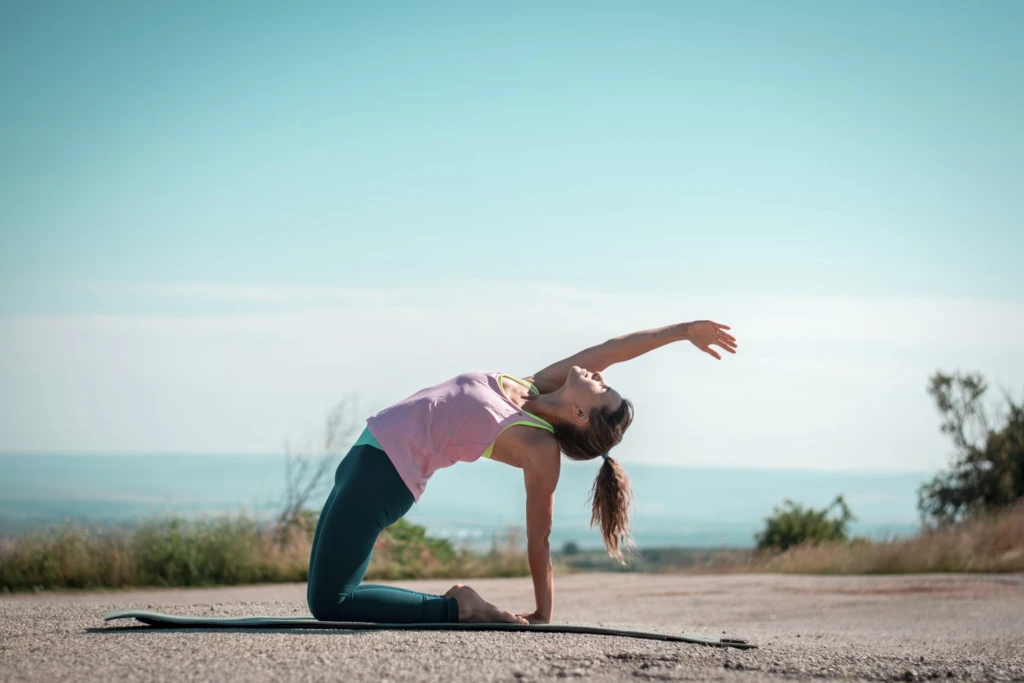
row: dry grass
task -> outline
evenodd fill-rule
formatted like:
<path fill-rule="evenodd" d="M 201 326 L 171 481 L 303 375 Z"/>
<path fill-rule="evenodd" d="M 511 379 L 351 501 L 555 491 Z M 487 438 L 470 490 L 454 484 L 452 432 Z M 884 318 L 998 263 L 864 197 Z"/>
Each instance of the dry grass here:
<path fill-rule="evenodd" d="M 134 527 L 109 527 L 101 529 L 70 522 L 54 527 L 31 530 L 17 537 L 0 539 L 0 590 L 80 589 L 149 586 L 191 586 L 306 581 L 313 529 L 298 529 L 282 542 L 277 534 L 250 518 L 240 516 L 193 520 L 176 518 L 151 520 Z M 477 553 L 455 548 L 446 540 L 427 537 L 422 527 L 402 522 L 387 529 L 378 539 L 366 579 L 463 578 L 486 576 L 521 576 L 530 573 L 516 531 L 495 539 L 489 552 Z"/>
<path fill-rule="evenodd" d="M 803 544 L 780 554 L 759 556 L 751 562 L 748 571 L 813 574 L 889 574 L 943 572 L 1009 572 L 1024 571 L 1024 501 L 1013 507 L 997 513 L 978 516 L 951 527 L 925 531 L 912 538 L 884 542 L 856 541 L 852 543 Z"/>
<path fill-rule="evenodd" d="M 282 544 L 271 530 L 246 517 L 222 517 L 204 520 L 155 519 L 132 528 L 107 528 L 102 530 L 71 523 L 0 540 L 0 589 L 7 590 L 113 588 L 140 586 L 185 586 L 306 581 L 312 529 L 300 529 Z M 746 550 L 699 551 L 676 549 L 648 553 L 632 571 L 704 573 L 767 572 L 814 574 L 888 574 L 941 572 L 1024 572 L 1024 502 L 999 513 L 977 517 L 950 528 L 926 531 L 912 538 L 885 542 L 856 541 L 852 543 L 803 544 L 777 554 L 759 554 Z M 476 553 L 453 547 L 448 541 L 427 537 L 422 527 L 400 522 L 380 535 L 366 579 L 459 578 L 525 576 L 530 574 L 520 532 L 514 529 L 497 538 L 488 552 Z M 559 556 L 556 563 L 562 571 L 610 570 L 611 560 L 587 564 L 585 554 L 575 557 Z"/>

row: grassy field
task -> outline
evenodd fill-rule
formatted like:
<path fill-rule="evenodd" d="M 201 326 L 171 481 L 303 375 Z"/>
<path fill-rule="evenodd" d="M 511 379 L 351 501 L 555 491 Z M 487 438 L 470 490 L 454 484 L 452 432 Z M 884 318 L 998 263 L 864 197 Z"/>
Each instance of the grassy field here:
<path fill-rule="evenodd" d="M 1024 572 L 1024 500 L 1015 506 L 992 514 L 980 515 L 950 527 L 924 531 L 913 537 L 881 542 L 858 539 L 851 542 L 805 543 L 781 552 L 723 548 L 719 549 L 648 548 L 632 559 L 628 567 L 621 567 L 602 552 L 592 551 L 556 555 L 557 563 L 569 571 L 632 571 L 658 573 L 720 573 L 755 572 L 805 574 L 880 574 L 966 572 Z"/>
<path fill-rule="evenodd" d="M 245 516 L 193 520 L 177 518 L 150 520 L 133 527 L 92 528 L 71 522 L 0 539 L 0 590 L 84 589 L 141 586 L 193 586 L 306 581 L 311 540 L 311 524 L 282 535 Z M 801 544 L 782 553 L 737 549 L 648 548 L 632 558 L 628 566 L 621 566 L 600 550 L 553 554 L 557 572 L 620 571 L 659 573 L 708 573 L 757 572 L 819 574 L 871 574 L 941 572 L 1024 572 L 1024 503 L 995 514 L 979 516 L 952 527 L 923 532 L 912 538 L 881 542 L 858 540 L 848 543 Z M 495 539 L 489 552 L 474 552 L 454 547 L 449 541 L 429 537 L 423 528 L 403 521 L 387 529 L 377 543 L 366 579 L 461 578 L 523 576 L 529 573 L 522 535 L 516 530 Z"/>
<path fill-rule="evenodd" d="M 752 560 L 752 565 L 761 571 L 788 573 L 823 574 L 883 574 L 949 572 L 1024 572 L 1024 500 L 1011 508 L 996 513 L 978 516 L 951 527 L 925 531 L 911 538 L 886 542 L 856 541 L 844 544 L 799 545 L 781 554 L 764 556 Z"/>
<path fill-rule="evenodd" d="M 244 516 L 226 516 L 207 519 L 153 519 L 132 527 L 92 527 L 70 522 L 57 526 L 37 529 L 0 540 L 0 590 L 80 589 L 155 586 L 195 586 L 306 581 L 311 547 L 312 528 L 299 528 L 283 535 Z M 489 552 L 472 552 L 455 548 L 449 541 L 428 537 L 423 528 L 401 520 L 380 535 L 366 579 L 392 579 L 497 576 L 522 576 L 529 572 L 515 532 L 495 540 Z"/>

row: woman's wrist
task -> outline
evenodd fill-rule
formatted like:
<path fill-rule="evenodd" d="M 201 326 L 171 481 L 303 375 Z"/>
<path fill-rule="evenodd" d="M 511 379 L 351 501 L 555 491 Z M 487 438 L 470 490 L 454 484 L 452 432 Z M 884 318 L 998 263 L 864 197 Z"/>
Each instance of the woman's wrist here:
<path fill-rule="evenodd" d="M 673 335 L 677 341 L 688 341 L 690 337 L 691 322 L 684 322 L 676 324 L 672 327 L 673 331 Z"/>

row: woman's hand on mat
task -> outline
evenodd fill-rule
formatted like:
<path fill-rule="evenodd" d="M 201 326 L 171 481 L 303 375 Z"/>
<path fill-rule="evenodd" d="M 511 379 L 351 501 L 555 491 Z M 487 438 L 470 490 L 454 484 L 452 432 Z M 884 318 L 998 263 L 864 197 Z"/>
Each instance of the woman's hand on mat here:
<path fill-rule="evenodd" d="M 711 321 L 704 320 L 685 323 L 684 328 L 684 334 L 686 339 L 699 349 L 717 359 L 721 360 L 719 353 L 710 346 L 715 345 L 733 354 L 737 352 L 736 338 L 727 332 L 730 328 L 725 325 Z"/>
<path fill-rule="evenodd" d="M 513 623 L 528 624 L 526 620 L 505 610 L 499 608 L 487 602 L 473 589 L 465 585 L 457 584 L 445 593 L 445 597 L 454 597 L 457 603 L 459 614 L 459 622 L 466 623 Z"/>
<path fill-rule="evenodd" d="M 530 613 L 523 613 L 516 615 L 519 617 L 526 620 L 527 623 L 532 624 L 550 624 L 550 617 L 545 617 L 535 612 Z"/>

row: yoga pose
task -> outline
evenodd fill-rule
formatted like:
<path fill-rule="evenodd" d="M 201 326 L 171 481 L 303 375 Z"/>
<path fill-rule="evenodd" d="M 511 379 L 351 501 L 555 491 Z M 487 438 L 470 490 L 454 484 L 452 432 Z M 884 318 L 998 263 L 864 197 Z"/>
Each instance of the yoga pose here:
<path fill-rule="evenodd" d="M 712 345 L 734 354 L 737 345 L 727 326 L 710 321 L 696 321 L 628 334 L 584 350 L 523 379 L 495 372 L 469 372 L 421 391 L 367 419 L 367 427 L 338 466 L 334 486 L 322 510 L 313 541 L 306 602 L 318 620 L 395 623 L 480 622 L 549 623 L 553 615 L 554 593 L 549 541 L 561 452 L 574 461 L 604 457 L 592 490 L 592 525 L 599 524 L 608 553 L 622 560 L 622 550 L 630 546 L 628 510 L 632 495 L 627 476 L 608 452 L 620 442 L 633 417 L 633 405 L 605 383 L 601 372 L 611 365 L 629 360 L 674 341 L 687 341 L 717 359 L 722 358 Z M 402 517 L 421 496 L 430 477 L 441 468 L 484 457 L 523 469 L 526 492 L 527 551 L 536 599 L 535 611 L 516 615 L 488 603 L 469 586 L 456 585 L 441 597 L 390 586 L 361 585 L 379 532 Z"/>

